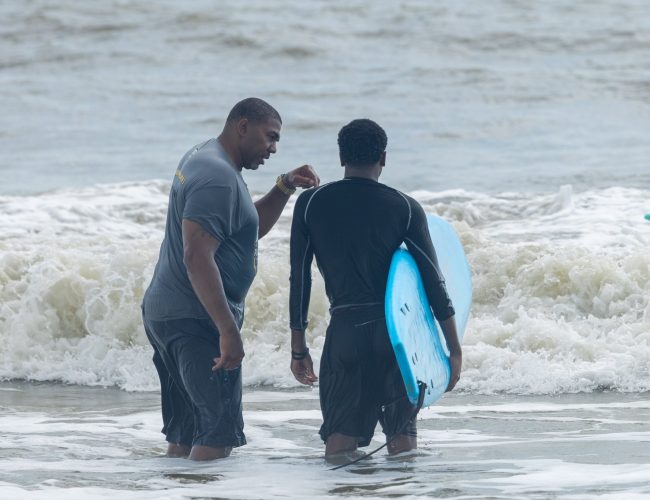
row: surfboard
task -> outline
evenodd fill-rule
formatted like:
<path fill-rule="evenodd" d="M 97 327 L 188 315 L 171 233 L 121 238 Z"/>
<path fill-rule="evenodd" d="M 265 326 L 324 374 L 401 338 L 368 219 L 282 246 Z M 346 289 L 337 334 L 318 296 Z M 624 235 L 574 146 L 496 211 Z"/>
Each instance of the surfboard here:
<path fill-rule="evenodd" d="M 385 304 L 386 320 L 390 338 L 405 385 L 408 398 L 414 405 L 418 403 L 419 390 L 418 381 L 424 382 L 427 386 L 423 406 L 429 406 L 440 398 L 449 384 L 451 369 L 449 361 L 449 354 L 443 334 L 432 313 L 416 262 L 406 248 L 402 247 L 395 251 L 392 259 L 387 285 Z M 459 339 L 462 339 L 470 312 L 472 299 L 472 285 L 471 270 L 461 243 L 453 227 L 441 218 L 428 214 L 427 218 L 429 231 L 436 253 L 441 271 L 445 279 L 448 292 L 456 312 L 455 317 Z"/>

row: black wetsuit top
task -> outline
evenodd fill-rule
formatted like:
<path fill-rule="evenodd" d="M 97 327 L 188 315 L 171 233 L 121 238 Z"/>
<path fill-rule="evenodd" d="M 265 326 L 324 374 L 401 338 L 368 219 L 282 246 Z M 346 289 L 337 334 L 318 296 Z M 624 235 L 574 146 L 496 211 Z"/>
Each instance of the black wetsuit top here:
<path fill-rule="evenodd" d="M 417 201 L 395 189 L 369 179 L 352 177 L 303 192 L 296 201 L 292 223 L 290 253 L 291 266 L 290 309 L 290 325 L 293 330 L 304 330 L 307 326 L 307 317 L 311 287 L 311 265 L 314 255 L 324 280 L 332 311 L 353 306 L 383 305 L 387 280 L 393 252 L 404 242 L 418 265 L 429 301 L 437 319 L 442 321 L 454 315 L 454 310 L 446 289 L 444 279 L 439 269 L 436 254 L 430 238 L 425 213 Z"/>

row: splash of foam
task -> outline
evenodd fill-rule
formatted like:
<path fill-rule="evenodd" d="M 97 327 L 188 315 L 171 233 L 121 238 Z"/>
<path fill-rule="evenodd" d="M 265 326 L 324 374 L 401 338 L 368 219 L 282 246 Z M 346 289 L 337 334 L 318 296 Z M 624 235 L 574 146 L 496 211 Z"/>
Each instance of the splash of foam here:
<path fill-rule="evenodd" d="M 514 193 L 495 197 L 462 191 L 438 193 L 418 192 L 413 194 L 429 209 L 454 221 L 474 271 L 474 309 L 465 338 L 463 375 L 458 390 L 480 393 L 501 392 L 528 394 L 603 390 L 650 391 L 650 257 L 646 251 L 648 240 L 621 200 L 647 200 L 647 192 L 617 189 L 575 194 L 565 188 L 555 195 L 526 196 Z M 51 380 L 90 385 L 114 385 L 129 390 L 153 390 L 158 384 L 141 322 L 139 304 L 152 273 L 163 233 L 167 196 L 165 183 L 113 185 L 20 198 L 0 197 L 0 378 Z M 243 378 L 246 384 L 297 385 L 289 371 L 288 282 L 288 243 L 291 207 L 287 207 L 274 231 L 260 242 L 259 272 L 247 299 L 247 316 L 243 331 L 246 353 Z M 329 314 L 322 282 L 315 267 L 308 339 L 317 366 Z M 564 230 L 554 233 L 551 229 L 568 227 L 581 220 L 570 239 Z"/>

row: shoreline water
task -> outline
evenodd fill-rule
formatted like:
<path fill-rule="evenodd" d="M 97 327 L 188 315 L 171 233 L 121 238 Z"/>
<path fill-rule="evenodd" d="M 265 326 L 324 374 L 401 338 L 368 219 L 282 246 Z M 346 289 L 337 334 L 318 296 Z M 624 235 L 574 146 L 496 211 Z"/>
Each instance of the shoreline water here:
<path fill-rule="evenodd" d="M 418 421 L 420 449 L 414 454 L 389 458 L 381 453 L 341 471 L 331 472 L 323 459 L 323 447 L 316 433 L 321 422 L 316 390 L 304 389 L 244 388 L 244 413 L 249 444 L 234 451 L 230 458 L 210 463 L 193 463 L 186 460 L 162 458 L 166 445 L 160 432 L 158 392 L 129 393 L 118 389 L 15 381 L 0 383 L 0 426 L 3 430 L 3 443 L 0 449 L 0 496 L 11 498 L 171 498 L 417 498 L 635 498 L 650 498 L 650 393 L 626 394 L 611 392 L 539 396 L 448 394 L 436 405 L 422 411 Z M 382 433 L 378 430 L 367 452 L 381 444 Z"/>

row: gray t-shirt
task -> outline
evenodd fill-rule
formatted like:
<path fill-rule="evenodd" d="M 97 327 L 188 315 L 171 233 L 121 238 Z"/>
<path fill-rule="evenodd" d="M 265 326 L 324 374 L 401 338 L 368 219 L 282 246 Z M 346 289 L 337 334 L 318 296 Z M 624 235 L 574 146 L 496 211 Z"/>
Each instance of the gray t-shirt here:
<path fill-rule="evenodd" d="M 255 276 L 257 268 L 257 245 L 259 221 L 257 212 L 242 176 L 216 138 L 191 148 L 182 159 L 175 174 L 170 192 L 165 234 L 151 284 L 145 294 L 143 305 L 145 315 L 149 320 L 160 321 L 184 318 L 209 318 L 192 287 L 183 261 L 182 219 L 193 220 L 221 243 L 214 257 L 220 271 L 226 296 L 236 321 L 241 328 L 244 315 L 244 299 Z"/>

